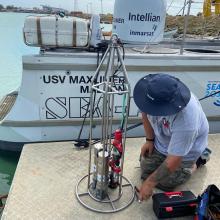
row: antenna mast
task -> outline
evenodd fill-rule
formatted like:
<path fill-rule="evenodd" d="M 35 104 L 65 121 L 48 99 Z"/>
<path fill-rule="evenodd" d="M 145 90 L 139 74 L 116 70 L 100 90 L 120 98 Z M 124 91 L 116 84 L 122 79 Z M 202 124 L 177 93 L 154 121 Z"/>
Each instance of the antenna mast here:
<path fill-rule="evenodd" d="M 101 14 L 103 14 L 103 0 L 101 0 Z"/>
<path fill-rule="evenodd" d="M 74 0 L 74 12 L 78 11 L 79 10 L 78 7 L 78 0 Z"/>

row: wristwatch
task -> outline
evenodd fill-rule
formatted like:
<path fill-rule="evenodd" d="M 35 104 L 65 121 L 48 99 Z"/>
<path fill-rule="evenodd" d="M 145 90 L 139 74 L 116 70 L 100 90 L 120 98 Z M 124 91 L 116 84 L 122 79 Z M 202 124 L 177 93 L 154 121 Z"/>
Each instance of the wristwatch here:
<path fill-rule="evenodd" d="M 146 138 L 146 141 L 153 142 L 154 142 L 155 139 L 153 138 L 154 139 Z"/>

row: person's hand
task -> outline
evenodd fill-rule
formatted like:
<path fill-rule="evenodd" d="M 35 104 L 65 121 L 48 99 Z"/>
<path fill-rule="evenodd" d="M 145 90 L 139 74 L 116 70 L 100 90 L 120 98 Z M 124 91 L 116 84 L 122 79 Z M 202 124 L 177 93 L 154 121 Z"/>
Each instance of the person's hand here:
<path fill-rule="evenodd" d="M 141 151 L 141 155 L 142 157 L 146 157 L 148 154 L 150 156 L 152 154 L 154 146 L 154 142 L 148 141 L 142 146 Z"/>
<path fill-rule="evenodd" d="M 141 189 L 138 189 L 139 196 L 139 200 L 141 201 L 149 199 L 153 194 L 153 189 L 155 185 L 147 180 L 145 180 L 140 188 Z"/>

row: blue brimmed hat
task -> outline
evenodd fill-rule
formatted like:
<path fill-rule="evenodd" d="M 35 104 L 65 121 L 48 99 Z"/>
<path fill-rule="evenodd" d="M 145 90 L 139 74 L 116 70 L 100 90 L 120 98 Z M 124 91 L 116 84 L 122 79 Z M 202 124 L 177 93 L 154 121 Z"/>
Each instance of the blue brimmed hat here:
<path fill-rule="evenodd" d="M 182 110 L 188 103 L 191 97 L 190 89 L 182 82 L 179 79 L 174 77 L 167 74 L 163 74 L 159 73 L 160 74 L 150 74 L 146 76 L 139 80 L 135 86 L 134 91 L 134 100 L 136 104 L 141 111 L 153 116 L 166 116 L 175 114 Z"/>

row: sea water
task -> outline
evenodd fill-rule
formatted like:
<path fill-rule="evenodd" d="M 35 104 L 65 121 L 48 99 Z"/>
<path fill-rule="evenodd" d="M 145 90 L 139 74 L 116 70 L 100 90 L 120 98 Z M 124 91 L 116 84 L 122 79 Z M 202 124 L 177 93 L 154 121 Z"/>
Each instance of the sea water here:
<path fill-rule="evenodd" d="M 16 13 L 0 13 L 0 97 L 1 97 L 9 92 L 16 90 L 19 86 L 21 81 L 22 71 L 22 55 L 37 53 L 40 49 L 26 46 L 23 40 L 23 29 L 24 21 L 25 17 L 30 14 Z"/>
<path fill-rule="evenodd" d="M 21 81 L 22 73 L 22 55 L 29 54 L 38 53 L 39 49 L 26 46 L 23 41 L 23 33 L 22 31 L 25 17 L 30 14 L 12 13 L 0 13 L 0 98 L 1 98 L 8 93 L 18 89 Z M 19 159 L 20 153 L 15 153 L 3 151 L 0 151 L 0 194 L 7 194 L 9 190 L 17 164 Z"/>

